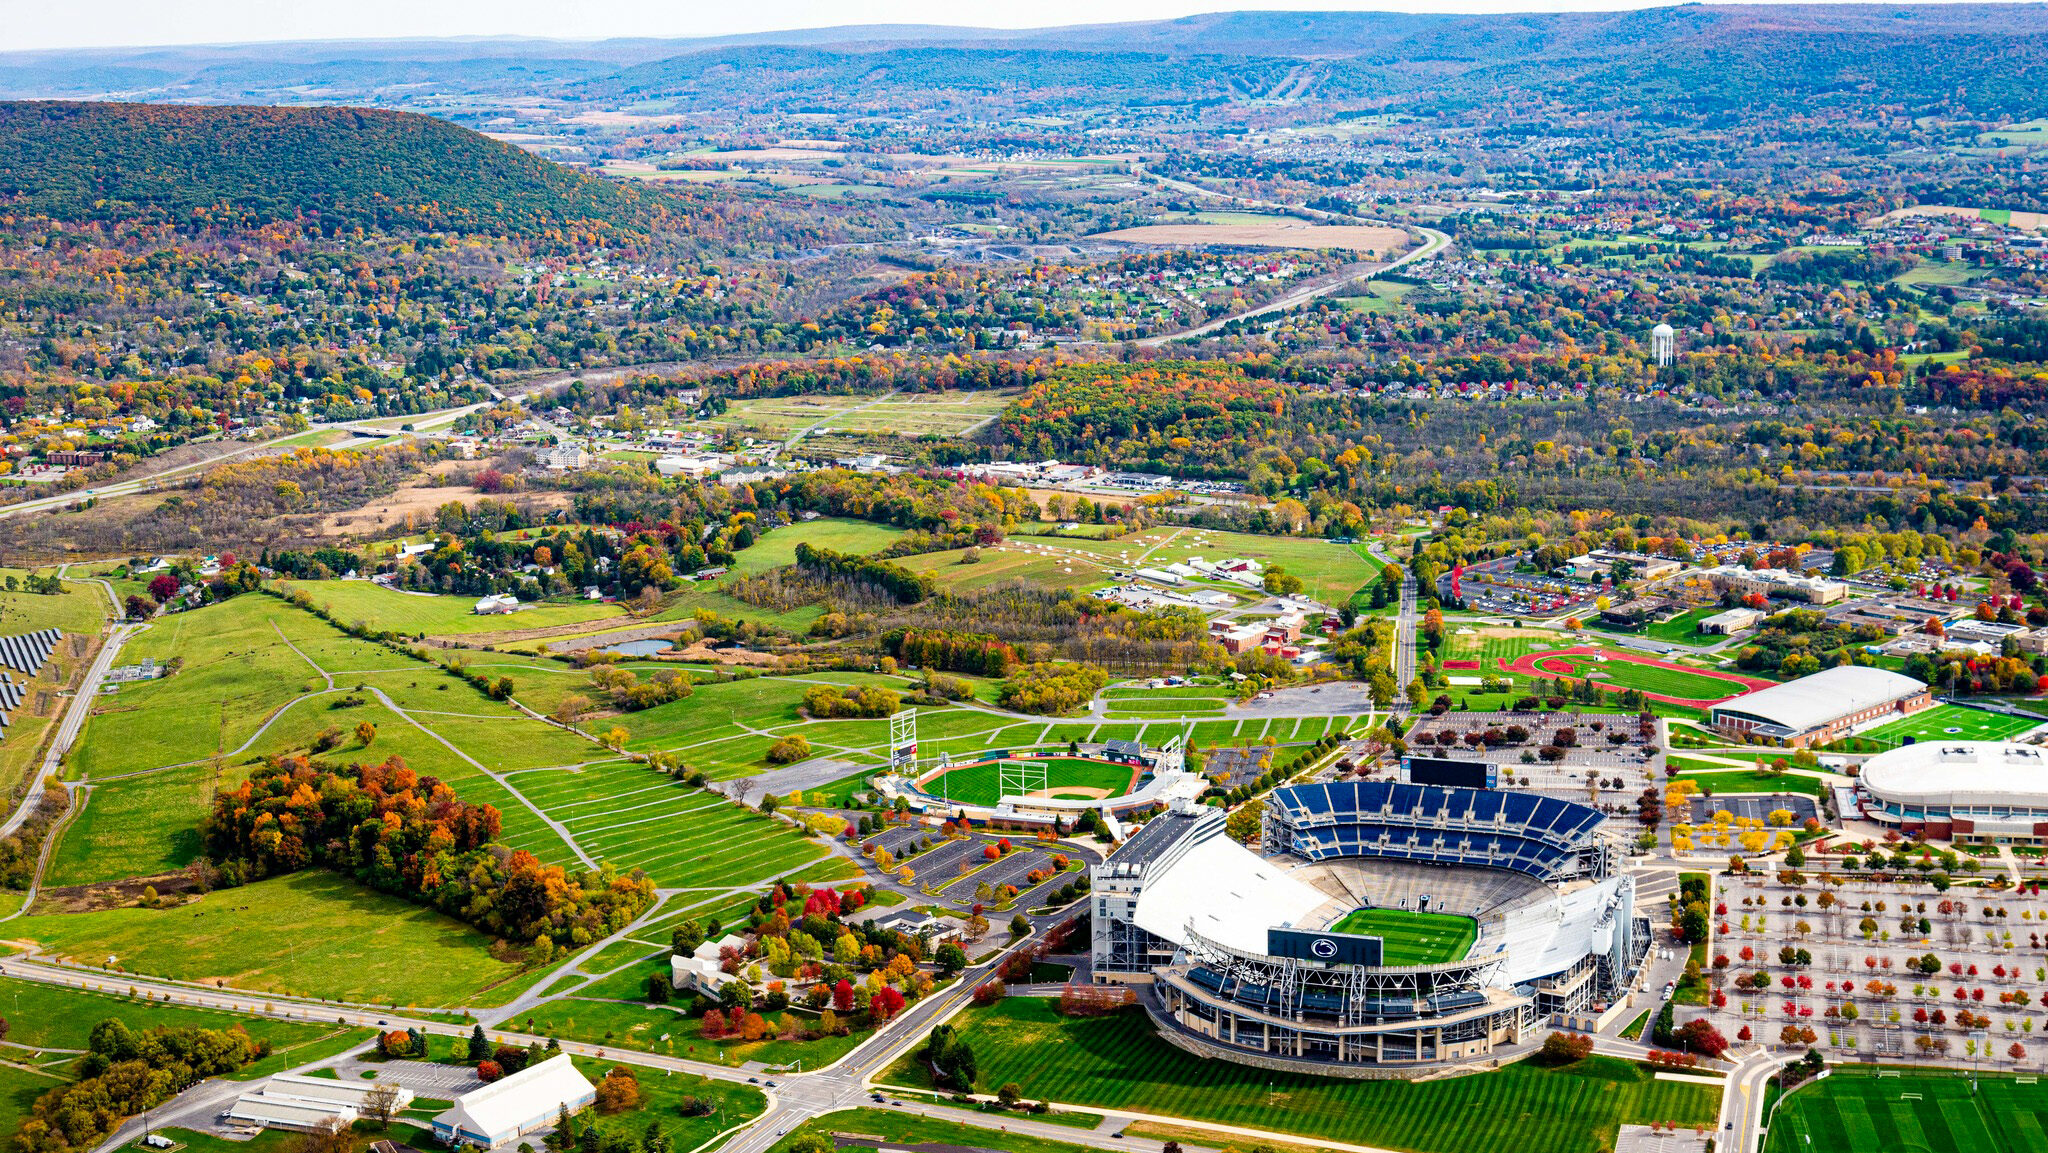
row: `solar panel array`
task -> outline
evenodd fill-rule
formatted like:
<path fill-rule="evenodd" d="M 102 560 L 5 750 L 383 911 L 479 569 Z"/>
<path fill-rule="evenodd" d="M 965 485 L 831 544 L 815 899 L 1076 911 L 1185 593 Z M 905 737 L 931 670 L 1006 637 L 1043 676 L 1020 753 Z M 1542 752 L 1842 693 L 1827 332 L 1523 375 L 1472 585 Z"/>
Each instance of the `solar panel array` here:
<path fill-rule="evenodd" d="M 50 628 L 31 633 L 0 638 L 0 666 L 34 677 L 48 660 L 61 638 L 60 630 Z"/>
<path fill-rule="evenodd" d="M 1566 871 L 1605 818 L 1591 807 L 1540 795 L 1378 781 L 1346 781 L 1286 787 L 1273 793 L 1274 816 L 1289 829 L 1286 849 L 1311 861 L 1365 856 L 1511 869 L 1547 879 Z"/>
<path fill-rule="evenodd" d="M 61 638 L 60 630 L 50 628 L 31 633 L 0 638 L 0 668 L 24 674 L 26 678 L 33 678 L 48 660 Z M 28 679 L 18 681 L 6 672 L 0 672 L 0 731 L 11 725 L 11 714 L 23 703 Z"/>

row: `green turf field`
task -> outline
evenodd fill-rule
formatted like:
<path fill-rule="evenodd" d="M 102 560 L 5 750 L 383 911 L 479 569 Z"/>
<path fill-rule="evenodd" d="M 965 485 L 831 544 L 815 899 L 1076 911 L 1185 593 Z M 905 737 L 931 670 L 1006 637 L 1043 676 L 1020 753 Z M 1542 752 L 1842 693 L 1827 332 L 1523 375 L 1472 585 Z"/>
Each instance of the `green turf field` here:
<path fill-rule="evenodd" d="M 1738 682 L 1704 673 L 1694 673 L 1620 659 L 1601 661 L 1585 655 L 1555 657 L 1551 666 L 1568 665 L 1572 676 L 1592 676 L 1597 683 L 1663 694 L 1687 700 L 1718 701 L 1747 691 L 1744 685 Z"/>
<path fill-rule="evenodd" d="M 1522 1062 L 1494 1071 L 1432 1081 L 1352 1080 L 1278 1072 L 1190 1055 L 1159 1039 L 1143 1010 L 1134 1007 L 1102 1018 L 1062 1018 L 1048 999 L 1010 997 L 987 1009 L 970 1009 L 953 1020 L 978 1059 L 978 1088 L 1017 1082 L 1027 1098 L 1113 1109 L 1129 1109 L 1423 1153 L 1593 1153 L 1614 1148 L 1619 1124 L 1659 1122 L 1712 1126 L 1717 1115 L 1721 1092 L 1713 1086 L 1654 1080 L 1647 1067 L 1600 1056 L 1557 1070 Z M 929 1082 L 913 1053 L 888 1068 L 881 1081 L 921 1088 Z"/>
<path fill-rule="evenodd" d="M 1858 734 L 1858 738 L 1902 745 L 1908 736 L 1920 742 L 1948 739 L 1988 741 L 2008 739 L 2044 723 L 2040 718 L 2016 717 L 1953 705 L 1937 705 Z"/>
<path fill-rule="evenodd" d="M 1478 935 L 1476 922 L 1468 916 L 1368 907 L 1348 913 L 1331 927 L 1332 932 L 1377 936 L 1383 939 L 1383 964 L 1390 966 L 1431 964 L 1458 960 L 1464 958 Z"/>
<path fill-rule="evenodd" d="M 1007 762 L 1045 768 L 1047 789 L 1054 796 L 1119 796 L 1130 792 L 1137 771 L 1131 766 L 1077 758 L 1051 758 L 1026 762 Z M 1000 762 L 990 762 L 950 770 L 923 784 L 924 791 L 969 804 L 993 805 L 1001 798 Z M 1084 790 L 1105 790 L 1098 794 Z"/>
<path fill-rule="evenodd" d="M 2020 1084 L 2010 1077 L 1980 1077 L 1975 1095 L 1966 1072 L 1909 1070 L 1881 1078 L 1874 1070 L 1838 1067 L 1826 1078 L 1795 1089 L 1776 1110 L 1765 1147 L 1765 1153 L 1952 1153 L 2048 1149 L 2048 1083 Z"/>

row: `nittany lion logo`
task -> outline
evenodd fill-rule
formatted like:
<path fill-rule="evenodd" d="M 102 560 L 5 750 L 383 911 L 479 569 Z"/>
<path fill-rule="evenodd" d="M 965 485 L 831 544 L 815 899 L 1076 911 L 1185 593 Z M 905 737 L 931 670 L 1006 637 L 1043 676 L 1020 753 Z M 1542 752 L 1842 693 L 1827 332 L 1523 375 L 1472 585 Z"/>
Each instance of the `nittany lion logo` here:
<path fill-rule="evenodd" d="M 1330 959 L 1336 956 L 1338 948 L 1335 942 L 1327 938 L 1317 938 L 1310 944 L 1310 952 L 1319 959 Z"/>

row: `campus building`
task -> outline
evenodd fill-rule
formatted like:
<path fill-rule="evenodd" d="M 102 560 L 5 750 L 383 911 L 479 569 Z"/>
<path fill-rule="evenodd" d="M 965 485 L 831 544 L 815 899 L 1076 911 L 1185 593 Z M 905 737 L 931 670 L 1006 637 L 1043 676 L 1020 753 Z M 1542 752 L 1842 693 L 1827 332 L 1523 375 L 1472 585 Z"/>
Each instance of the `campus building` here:
<path fill-rule="evenodd" d="M 1343 781 L 1276 789 L 1265 817 L 1262 855 L 1228 838 L 1222 811 L 1187 804 L 1154 818 L 1092 873 L 1092 963 L 1095 981 L 1130 983 L 1166 1041 L 1197 1055 L 1271 1069 L 1356 1078 L 1420 1075 L 1453 1063 L 1507 1059 L 1532 1049 L 1558 1017 L 1602 1012 L 1626 992 L 1650 943 L 1649 923 L 1635 914 L 1633 880 L 1615 871 L 1615 850 L 1600 833 L 1603 816 L 1587 806 L 1529 794 L 1379 781 Z M 1433 952 L 1393 956 L 1386 938 L 1339 928 L 1360 914 L 1448 914 L 1471 925 L 1469 943 Z"/>
<path fill-rule="evenodd" d="M 1752 570 L 1738 565 L 1723 565 L 1704 570 L 1701 575 L 1717 590 L 1743 596 L 1758 595 L 1763 597 L 1796 600 L 1818 605 L 1833 604 L 1848 598 L 1849 588 L 1845 583 L 1779 569 Z"/>
<path fill-rule="evenodd" d="M 2048 844 L 2048 750 L 2019 743 L 1954 741 L 1916 742 L 1871 758 L 1862 766 L 1855 792 L 1864 817 L 1916 838 L 1985 843 Z"/>
<path fill-rule="evenodd" d="M 571 1115 L 593 1104 L 596 1088 L 576 1069 L 568 1053 L 538 1063 L 457 1098 L 452 1107 L 435 1117 L 431 1123 L 435 1137 L 447 1146 L 466 1145 L 486 1149 L 509 1144 L 525 1134 L 551 1126 L 565 1108 Z"/>
<path fill-rule="evenodd" d="M 1727 736 L 1797 747 L 1826 744 L 1841 738 L 1860 726 L 1889 717 L 1901 716 L 1933 705 L 1932 689 L 1915 679 L 1881 669 L 1843 665 L 1736 697 L 1714 706 L 1709 712 L 1708 725 Z"/>

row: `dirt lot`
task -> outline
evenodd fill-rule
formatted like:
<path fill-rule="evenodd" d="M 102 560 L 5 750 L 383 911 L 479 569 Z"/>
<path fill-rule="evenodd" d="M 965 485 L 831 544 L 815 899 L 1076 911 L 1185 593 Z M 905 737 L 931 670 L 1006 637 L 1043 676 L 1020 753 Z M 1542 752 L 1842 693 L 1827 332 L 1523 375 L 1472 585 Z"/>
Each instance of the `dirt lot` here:
<path fill-rule="evenodd" d="M 365 538 L 383 537 L 406 528 L 409 517 L 414 526 L 431 526 L 436 508 L 450 501 L 472 502 L 480 495 L 474 488 L 460 485 L 403 487 L 389 496 L 357 509 L 330 514 L 321 520 L 319 530 L 323 535 Z M 519 493 L 515 498 L 521 505 L 530 505 L 545 509 L 567 507 L 570 501 L 568 494 L 551 492 Z"/>
<path fill-rule="evenodd" d="M 1149 225 L 1096 234 L 1089 239 L 1160 245 L 1230 245 L 1248 247 L 1301 249 L 1345 249 L 1383 258 L 1405 246 L 1408 236 L 1399 229 L 1375 226 L 1316 225 L 1300 221 L 1278 221 L 1268 224 L 1195 224 Z"/>

